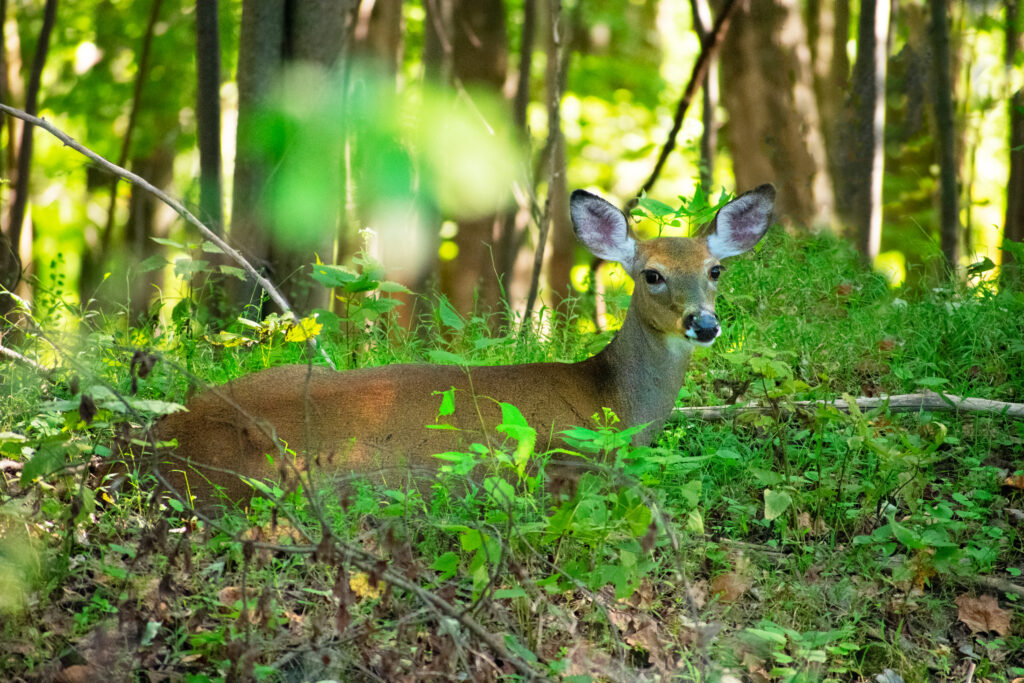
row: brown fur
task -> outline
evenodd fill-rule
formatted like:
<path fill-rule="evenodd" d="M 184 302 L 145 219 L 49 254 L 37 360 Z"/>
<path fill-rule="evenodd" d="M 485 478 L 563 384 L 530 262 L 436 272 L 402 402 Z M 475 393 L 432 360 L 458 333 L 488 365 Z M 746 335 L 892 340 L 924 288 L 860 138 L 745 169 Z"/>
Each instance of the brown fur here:
<path fill-rule="evenodd" d="M 175 487 L 207 505 L 215 485 L 236 501 L 246 500 L 253 490 L 234 473 L 260 479 L 279 479 L 282 471 L 293 471 L 289 459 L 302 471 L 313 458 L 325 471 L 379 475 L 386 480 L 404 480 L 410 468 L 436 468 L 440 461 L 432 455 L 499 438 L 490 429 L 501 420 L 496 400 L 515 404 L 538 433 L 537 448 L 558 445 L 558 432 L 576 425 L 593 426 L 590 418 L 604 407 L 613 409 L 625 427 L 650 423 L 636 438 L 637 443 L 651 442 L 661 428 L 675 403 L 693 347 L 683 321 L 701 311 L 713 313 L 717 284 L 708 273 L 718 262 L 703 238 L 660 238 L 635 243 L 620 212 L 591 194 L 573 194 L 577 234 L 596 254 L 621 260 L 637 284 L 624 324 L 612 342 L 599 354 L 581 362 L 462 368 L 453 366 L 399 365 L 338 373 L 324 368 L 296 365 L 267 369 L 202 393 L 188 403 L 188 411 L 168 416 L 157 425 L 156 435 L 159 440 L 177 439 L 176 454 L 190 465 L 166 457 L 160 469 Z M 756 223 L 739 210 L 727 221 L 720 212 L 718 222 L 727 225 L 746 220 L 740 231 L 756 228 L 755 237 L 744 236 L 743 250 L 753 246 L 768 226 L 774 190 L 767 185 L 747 194 L 757 212 Z M 455 387 L 454 430 L 429 429 L 437 421 L 442 392 Z M 649 286 L 641 275 L 648 269 L 657 269 L 665 285 Z"/>

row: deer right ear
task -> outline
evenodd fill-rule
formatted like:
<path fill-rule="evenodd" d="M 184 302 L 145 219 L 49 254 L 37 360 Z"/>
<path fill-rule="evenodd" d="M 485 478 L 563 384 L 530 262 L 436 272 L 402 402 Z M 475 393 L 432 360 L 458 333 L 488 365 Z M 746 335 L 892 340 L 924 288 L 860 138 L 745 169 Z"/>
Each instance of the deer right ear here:
<path fill-rule="evenodd" d="M 596 256 L 602 259 L 621 263 L 630 272 L 636 255 L 636 242 L 631 233 L 625 216 L 618 208 L 598 196 L 583 190 L 577 190 L 572 193 L 570 200 L 570 211 L 576 234 L 580 241 Z"/>

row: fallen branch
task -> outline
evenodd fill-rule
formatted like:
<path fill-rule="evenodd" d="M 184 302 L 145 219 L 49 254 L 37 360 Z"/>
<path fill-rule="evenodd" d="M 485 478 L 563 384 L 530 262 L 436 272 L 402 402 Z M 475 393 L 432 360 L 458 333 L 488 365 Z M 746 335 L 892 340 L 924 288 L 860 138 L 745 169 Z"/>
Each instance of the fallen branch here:
<path fill-rule="evenodd" d="M 860 410 L 868 410 L 886 405 L 890 413 L 901 413 L 926 411 L 937 412 L 958 412 L 991 414 L 1024 421 L 1024 403 L 1015 403 L 929 392 L 924 393 L 855 398 L 854 403 Z M 678 407 L 674 411 L 671 419 L 697 418 L 707 421 L 724 421 L 744 413 L 771 413 L 779 407 L 755 402 L 731 406 Z M 829 405 L 848 413 L 851 405 L 844 399 L 811 401 L 794 401 L 785 405 L 806 408 Z"/>
<path fill-rule="evenodd" d="M 0 355 L 5 356 L 11 359 L 22 363 L 40 372 L 49 372 L 50 369 L 23 355 L 18 352 L 4 346 L 0 344 Z"/>
<path fill-rule="evenodd" d="M 16 108 L 0 103 L 0 111 L 43 129 L 58 139 L 65 145 L 85 156 L 109 172 L 124 179 L 148 192 L 162 201 L 202 234 L 204 238 L 215 244 L 236 263 L 264 289 L 277 306 L 297 324 L 301 326 L 301 320 L 294 312 L 282 294 L 244 258 L 244 256 L 204 224 L 182 204 L 140 176 L 124 168 L 113 163 L 84 146 L 44 119 L 29 114 Z M 321 347 L 320 354 L 332 369 L 336 369 L 333 363 Z M 316 348 L 315 340 L 311 339 L 312 345 Z"/>

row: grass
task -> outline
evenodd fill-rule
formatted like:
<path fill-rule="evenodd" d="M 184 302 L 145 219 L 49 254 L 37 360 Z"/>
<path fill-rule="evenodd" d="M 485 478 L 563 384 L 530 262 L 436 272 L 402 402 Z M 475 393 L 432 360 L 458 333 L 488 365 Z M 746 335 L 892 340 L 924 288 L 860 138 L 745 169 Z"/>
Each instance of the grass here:
<path fill-rule="evenodd" d="M 216 383 L 270 365 L 307 359 L 307 347 L 274 322 L 214 337 L 185 321 L 147 330 L 94 323 L 86 342 L 55 338 L 64 370 L 45 384 L 29 373 L 4 376 L 0 442 L 3 457 L 26 463 L 24 480 L 8 474 L 0 502 L 0 678 L 46 679 L 60 672 L 124 677 L 161 674 L 188 680 L 371 680 L 523 677 L 523 671 L 564 680 L 720 679 L 725 675 L 760 681 L 873 680 L 888 669 L 906 681 L 965 680 L 1011 681 L 1024 675 L 1024 619 L 1018 587 L 1024 585 L 1024 425 L 996 416 L 785 409 L 793 400 L 930 390 L 1024 402 L 1024 297 L 980 281 L 936 290 L 892 291 L 840 241 L 775 233 L 756 255 L 730 263 L 718 305 L 726 331 L 712 350 L 696 354 L 680 400 L 693 406 L 768 399 L 781 410 L 720 423 L 682 422 L 667 429 L 657 447 L 634 449 L 596 423 L 576 436 L 593 469 L 571 482 L 519 473 L 510 454 L 467 454 L 423 491 L 355 485 L 346 496 L 326 495 L 321 508 L 294 494 L 277 506 L 258 499 L 246 516 L 236 513 L 209 524 L 135 492 L 113 501 L 94 495 L 87 473 L 67 468 L 92 456 L 112 457 L 125 408 L 92 387 L 104 381 L 130 400 L 132 421 L 161 410 L 152 400 L 182 401 L 196 378 Z M 400 361 L 497 363 L 582 358 L 595 340 L 565 324 L 532 338 L 492 337 L 485 317 L 461 318 L 440 302 L 418 335 L 404 335 L 386 325 L 392 313 L 375 298 L 354 298 L 348 316 L 360 320 L 343 336 L 320 333 L 323 346 L 342 368 Z M 136 348 L 158 350 L 160 358 L 132 398 L 129 359 Z M 72 374 L 98 410 L 84 410 Z"/>

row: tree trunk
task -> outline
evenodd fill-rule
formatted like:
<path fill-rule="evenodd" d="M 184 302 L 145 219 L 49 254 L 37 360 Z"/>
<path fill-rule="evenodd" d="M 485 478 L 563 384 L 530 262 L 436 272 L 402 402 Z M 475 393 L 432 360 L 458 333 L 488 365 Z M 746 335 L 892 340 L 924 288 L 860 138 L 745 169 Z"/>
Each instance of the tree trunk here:
<path fill-rule="evenodd" d="M 1021 276 L 1022 264 L 1018 262 L 1007 248 L 1010 241 L 1019 243 L 1024 242 L 1024 88 L 1012 94 L 1009 100 L 1009 174 L 1006 211 L 1004 223 L 1002 250 L 1002 282 L 1019 288 L 1023 284 Z M 1020 28 L 1021 17 L 1017 0 L 1006 0 L 1006 44 L 1005 61 L 1006 71 L 1008 76 L 1015 67 L 1015 54 L 1024 51 L 1024 42 Z"/>
<path fill-rule="evenodd" d="M 721 52 L 721 90 L 723 104 L 730 117 L 725 131 L 733 162 L 737 191 L 771 181 L 779 188 L 778 214 L 798 224 L 813 226 L 832 223 L 834 201 L 817 104 L 813 95 L 813 81 L 805 31 L 796 0 L 759 0 L 735 15 Z"/>
<path fill-rule="evenodd" d="M 150 239 L 155 236 L 161 236 L 156 228 L 157 217 L 164 206 L 155 196 L 133 185 L 131 189 L 127 229 L 127 250 L 130 264 L 138 264 L 159 251 L 161 247 Z M 156 186 L 162 188 L 168 186 L 173 179 L 174 145 L 161 144 L 147 158 L 132 160 L 131 167 L 134 172 Z M 162 285 L 162 271 L 158 269 L 134 275 L 128 284 L 129 320 L 134 321 L 147 317 L 154 294 Z"/>
<path fill-rule="evenodd" d="M 879 252 L 881 236 L 882 178 L 884 163 L 885 93 L 890 5 L 889 0 L 863 0 L 858 27 L 858 51 L 845 112 L 845 120 L 839 140 L 842 151 L 839 162 L 841 188 L 837 193 L 841 216 L 851 227 L 860 253 L 868 263 L 873 263 Z"/>
<path fill-rule="evenodd" d="M 298 249 L 284 240 L 274 240 L 272 227 L 259 209 L 270 176 L 273 160 L 262 160 L 252 149 L 254 116 L 263 102 L 271 85 L 287 62 L 308 62 L 329 69 L 334 67 L 340 58 L 345 37 L 345 25 L 352 3 L 333 0 L 306 0 L 284 3 L 244 0 L 238 63 L 239 108 L 232 220 L 232 235 L 259 267 L 266 269 L 271 279 L 282 283 L 281 290 L 295 311 L 303 312 L 326 305 L 328 292 L 307 276 L 316 255 L 331 256 L 337 224 L 304 226 L 310 233 L 323 236 L 315 245 Z M 252 284 L 235 293 L 238 305 L 259 304 Z"/>
<path fill-rule="evenodd" d="M 380 65 L 385 74 L 396 76 L 401 63 L 403 42 L 402 37 L 403 31 L 402 0 L 363 0 L 359 6 L 354 36 L 355 42 L 354 48 L 359 54 L 373 57 Z"/>
<path fill-rule="evenodd" d="M 221 73 L 219 29 L 217 0 L 196 0 L 196 50 L 197 96 L 196 108 L 197 124 L 197 141 L 200 163 L 200 179 L 199 218 L 217 234 L 223 234 L 222 187 L 221 176 L 221 118 L 220 97 Z"/>
<path fill-rule="evenodd" d="M 930 4 L 932 13 L 930 29 L 935 68 L 934 77 L 934 105 L 938 138 L 940 177 L 940 236 L 942 252 L 948 269 L 954 277 L 960 260 L 960 223 L 959 219 L 955 133 L 953 107 L 949 29 L 949 0 L 932 0 Z"/>
<path fill-rule="evenodd" d="M 451 42 L 452 50 L 452 74 L 457 86 L 494 92 L 500 96 L 507 74 L 508 41 L 502 0 L 455 0 L 453 5 Z M 491 246 L 497 243 L 496 234 L 502 224 L 503 212 L 495 205 L 494 212 L 474 218 L 459 221 L 455 242 L 458 247 L 458 257 L 447 264 L 446 293 L 453 306 L 462 313 L 469 313 L 473 308 L 477 292 L 482 310 L 490 311 L 498 305 L 500 291 L 494 264 L 498 262 Z"/>
<path fill-rule="evenodd" d="M 702 132 L 700 146 L 700 183 L 705 192 L 711 192 L 714 182 L 715 159 L 718 142 L 718 124 L 715 113 L 719 100 L 718 58 L 716 54 L 711 60 L 702 83 Z M 691 0 L 691 10 L 694 29 L 703 48 L 706 44 L 713 27 L 713 21 L 707 0 Z"/>
<path fill-rule="evenodd" d="M 565 302 L 573 293 L 570 276 L 577 242 L 569 213 L 569 198 L 565 136 L 562 129 L 560 115 L 548 123 L 556 127 L 551 138 L 552 145 L 547 202 L 550 222 L 551 249 L 547 269 L 547 279 L 552 302 L 562 313 L 566 313 Z M 560 105 L 566 82 L 561 51 L 566 49 L 569 42 L 563 34 L 556 43 L 556 30 L 565 32 L 566 21 L 561 21 L 557 29 L 549 25 L 560 15 L 558 8 L 550 8 L 546 43 L 547 59 L 546 75 L 549 105 L 552 112 Z M 560 0 L 548 0 L 549 3 L 561 4 Z"/>
<path fill-rule="evenodd" d="M 818 0 L 809 0 L 806 10 L 809 42 L 814 76 L 815 92 L 822 128 L 829 171 L 832 176 L 838 214 L 843 212 L 843 182 L 839 159 L 841 148 L 839 139 L 843 117 L 843 105 L 850 76 L 850 66 L 846 48 L 849 35 L 850 9 L 849 0 L 837 0 L 833 2 Z"/>
<path fill-rule="evenodd" d="M 279 274 L 271 267 L 269 248 L 269 227 L 259 209 L 260 200 L 269 177 L 269 167 L 252 148 L 257 109 L 263 104 L 271 84 L 282 66 L 282 54 L 284 39 L 284 4 L 262 2 L 258 0 L 243 0 L 237 72 L 238 106 L 236 157 L 233 183 L 231 237 L 258 270 L 264 271 L 271 280 L 277 280 Z M 252 282 L 237 288 L 232 294 L 237 306 L 254 305 L 259 312 L 261 308 L 260 292 Z"/>
<path fill-rule="evenodd" d="M 0 234 L 0 283 L 4 290 L 13 291 L 20 281 L 22 264 L 19 252 L 29 196 L 34 126 L 22 125 L 17 160 L 16 173 L 13 184 L 13 194 L 6 233 Z M 43 70 L 48 52 L 50 37 L 56 20 L 57 0 L 47 0 L 44 8 L 43 19 L 37 43 L 26 91 L 25 112 L 36 115 L 38 107 L 38 98 Z M 0 290 L 0 325 L 12 322 L 7 318 L 15 306 L 15 300 Z"/>

